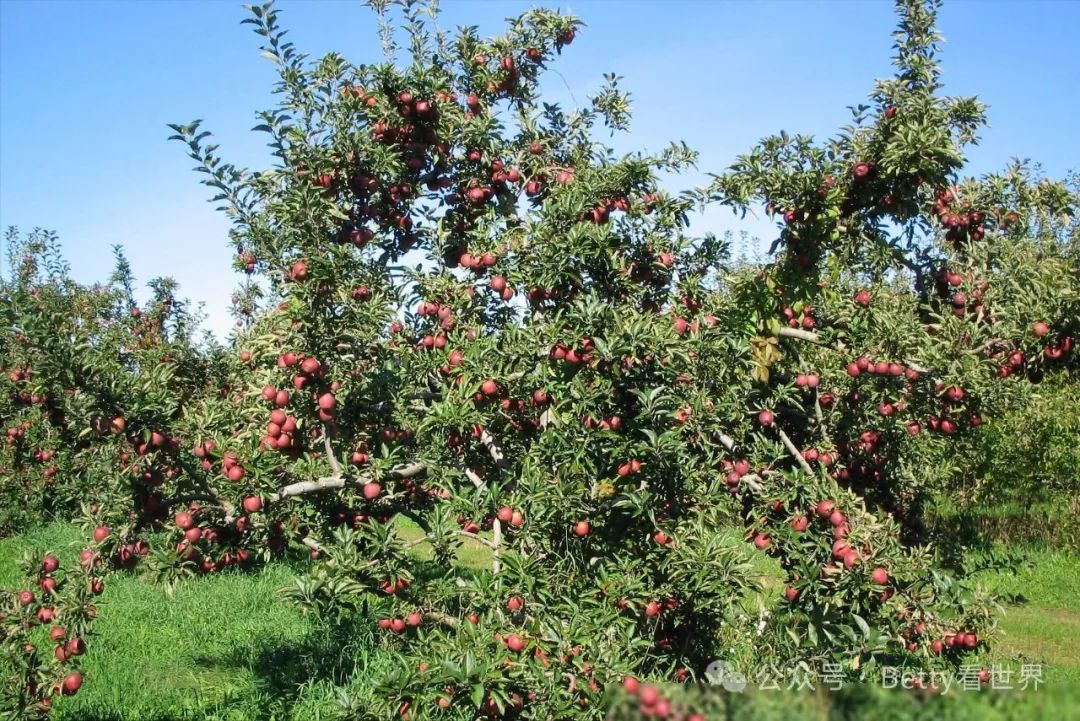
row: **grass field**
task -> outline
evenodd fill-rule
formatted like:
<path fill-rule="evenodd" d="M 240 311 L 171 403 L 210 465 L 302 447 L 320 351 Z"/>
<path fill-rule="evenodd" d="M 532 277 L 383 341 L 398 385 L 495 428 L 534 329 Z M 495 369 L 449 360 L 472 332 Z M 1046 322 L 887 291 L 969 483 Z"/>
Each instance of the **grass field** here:
<path fill-rule="evenodd" d="M 290 583 L 295 569 L 277 562 L 256 573 L 229 572 L 186 582 L 171 596 L 135 575 L 113 575 L 100 602 L 100 614 L 85 662 L 86 684 L 80 694 L 60 705 L 53 718 L 82 721 L 168 721 L 186 719 L 305 721 L 340 718 L 339 693 L 380 670 L 392 660 L 365 628 L 325 630 L 277 595 L 277 591 Z M 1064 718 L 1073 712 L 1080 714 L 1080 643 L 1080 559 L 1069 553 L 1029 549 L 1029 563 L 1016 573 L 994 572 L 986 582 L 1012 602 L 1001 622 L 1003 633 L 989 661 L 1017 668 L 1020 663 L 1044 663 L 1046 685 L 1036 701 L 1051 704 L 1043 711 L 1027 706 L 1013 715 L 1014 700 L 997 700 L 969 716 L 958 707 L 947 717 L 979 719 Z M 56 524 L 0 542 L 0 588 L 18 584 L 18 559 L 26 549 L 63 549 L 62 562 L 73 563 L 82 534 L 73 526 Z M 468 566 L 487 563 L 483 547 L 467 548 L 460 561 Z M 819 709 L 814 718 L 849 718 L 825 713 Z M 861 705 L 849 699 L 845 706 L 856 709 Z M 894 718 L 915 718 L 915 711 Z M 858 711 L 851 718 L 869 717 Z"/>

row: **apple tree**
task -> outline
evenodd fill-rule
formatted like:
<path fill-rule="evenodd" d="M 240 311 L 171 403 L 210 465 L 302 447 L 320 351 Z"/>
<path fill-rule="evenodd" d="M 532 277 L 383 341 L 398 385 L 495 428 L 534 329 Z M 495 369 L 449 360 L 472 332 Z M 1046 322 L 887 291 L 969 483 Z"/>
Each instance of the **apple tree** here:
<path fill-rule="evenodd" d="M 985 119 L 981 103 L 940 93 L 934 2 L 900 0 L 894 77 L 880 82 L 849 125 L 828 141 L 782 133 L 765 139 L 704 189 L 670 189 L 697 156 L 683 145 L 619 155 L 600 138 L 629 128 L 630 100 L 613 74 L 581 108 L 565 109 L 541 97 L 541 78 L 576 39 L 578 19 L 542 9 L 512 19 L 501 37 L 439 30 L 432 5 L 376 2 L 385 60 L 356 66 L 335 53 L 313 61 L 286 41 L 273 5 L 251 6 L 249 19 L 279 73 L 277 106 L 258 115 L 274 160 L 257 173 L 225 163 L 199 122 L 171 126 L 231 221 L 235 266 L 246 277 L 234 300 L 239 329 L 231 351 L 200 346 L 164 321 L 126 365 L 112 355 L 91 361 L 96 369 L 87 457 L 100 464 L 104 501 L 86 512 L 97 548 L 114 566 L 138 560 L 168 582 L 296 550 L 311 557 L 310 568 L 286 594 L 331 624 L 368 624 L 399 661 L 347 702 L 359 718 L 601 718 L 616 686 L 636 695 L 640 712 L 656 716 L 666 698 L 651 684 L 701 679 L 711 660 L 724 659 L 738 669 L 838 667 L 850 679 L 871 677 L 883 667 L 950 669 L 983 650 L 994 629 L 993 598 L 946 569 L 948 539 L 931 536 L 922 523 L 926 500 L 956 477 L 954 456 L 977 443 L 982 426 L 1025 399 L 1047 374 L 1076 374 L 1076 188 L 1034 177 L 1024 167 L 961 182 L 965 149 Z M 695 211 L 715 202 L 743 211 L 761 205 L 783 222 L 768 263 L 750 266 L 732 261 L 725 240 L 692 230 Z M 154 300 L 161 319 L 176 311 L 170 288 Z M 109 325 L 132 327 L 130 308 Z"/>

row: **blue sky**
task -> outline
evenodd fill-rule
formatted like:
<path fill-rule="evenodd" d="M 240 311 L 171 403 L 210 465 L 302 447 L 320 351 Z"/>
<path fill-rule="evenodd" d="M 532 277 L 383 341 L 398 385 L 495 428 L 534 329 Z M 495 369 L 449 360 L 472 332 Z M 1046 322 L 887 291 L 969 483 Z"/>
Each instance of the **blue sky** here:
<path fill-rule="evenodd" d="M 231 273 L 226 218 L 215 212 L 179 144 L 167 142 L 167 123 L 202 118 L 228 161 L 256 168 L 266 165 L 265 136 L 251 132 L 257 110 L 270 107 L 273 67 L 258 55 L 258 37 L 239 21 L 247 16 L 239 1 L 0 0 L 0 226 L 45 227 L 59 232 L 77 280 L 103 279 L 111 267 L 111 244 L 124 245 L 140 283 L 160 274 L 177 277 L 186 296 L 205 303 L 210 327 L 222 335 L 229 330 L 228 299 L 237 278 Z M 895 16 L 890 2 L 577 1 L 540 3 L 573 12 L 587 23 L 547 84 L 555 101 L 582 101 L 609 70 L 619 73 L 634 99 L 632 134 L 617 147 L 659 149 L 671 140 L 683 140 L 701 153 L 699 174 L 690 175 L 680 187 L 703 182 L 705 172 L 722 170 L 761 136 L 780 129 L 826 135 L 848 119 L 847 106 L 864 100 L 875 78 L 888 75 Z M 1074 48 L 1080 1 L 952 1 L 942 11 L 944 79 L 949 94 L 976 94 L 990 106 L 990 126 L 970 156 L 970 173 L 996 170 L 1014 156 L 1038 159 L 1051 176 L 1080 168 L 1080 147 L 1074 127 L 1080 112 L 1080 55 Z M 379 58 L 373 16 L 359 1 L 283 0 L 277 6 L 297 48 L 316 56 L 335 49 L 357 64 Z M 489 0 L 443 0 L 443 27 L 474 23 L 485 35 L 501 31 L 502 20 L 535 4 Z M 699 230 L 745 229 L 769 241 L 770 227 L 717 212 L 700 219 Z"/>

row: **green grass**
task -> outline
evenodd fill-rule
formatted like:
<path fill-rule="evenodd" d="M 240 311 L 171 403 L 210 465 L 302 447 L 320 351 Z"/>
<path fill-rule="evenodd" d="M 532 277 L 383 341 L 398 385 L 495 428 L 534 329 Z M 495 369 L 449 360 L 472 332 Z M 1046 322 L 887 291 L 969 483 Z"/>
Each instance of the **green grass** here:
<path fill-rule="evenodd" d="M 77 696 L 58 705 L 54 719 L 70 721 L 170 721 L 206 719 L 229 721 L 339 718 L 338 692 L 381 672 L 394 658 L 373 639 L 368 626 L 352 629 L 324 628 L 277 594 L 292 581 L 295 571 L 288 564 L 274 563 L 256 573 L 229 572 L 185 581 L 171 596 L 133 573 L 110 576 L 85 661 L 86 684 Z M 985 584 L 1010 600 L 995 648 L 979 663 L 999 663 L 1017 669 L 1020 663 L 1043 663 L 1046 687 L 1030 700 L 1046 707 L 1030 706 L 1026 717 L 1016 698 L 1001 698 L 986 705 L 986 717 L 966 700 L 941 718 L 1001 719 L 1066 718 L 1080 698 L 1080 559 L 1066 552 L 1028 549 L 1030 562 L 1015 573 L 1001 571 L 985 574 Z M 19 560 L 26 549 L 61 551 L 62 563 L 74 563 L 83 531 L 71 525 L 52 524 L 0 542 L 0 587 L 14 587 L 20 580 Z M 858 703 L 837 699 L 837 708 L 814 718 L 916 718 L 875 712 L 867 704 L 879 703 L 869 697 Z M 467 568 L 486 568 L 491 561 L 487 548 L 473 542 L 463 547 L 457 562 Z M 776 590 L 774 562 L 760 554 L 750 554 L 769 595 Z M 416 538 L 419 530 L 403 523 L 401 533 Z M 414 552 L 423 558 L 431 552 L 421 544 Z M 854 714 L 836 716 L 846 704 Z M 735 533 L 730 543 L 746 545 Z"/>
<path fill-rule="evenodd" d="M 291 583 L 296 573 L 286 564 L 271 564 L 257 573 L 228 572 L 186 581 L 171 595 L 134 574 L 115 574 L 108 579 L 84 664 L 85 686 L 77 696 L 58 705 L 54 718 L 84 721 L 203 719 L 244 720 L 337 718 L 336 688 L 373 665 L 385 664 L 390 660 L 375 646 L 370 633 L 334 634 L 316 625 L 295 606 L 279 598 L 278 591 Z M 61 563 L 75 563 L 81 531 L 73 526 L 51 525 L 0 543 L 0 585 L 12 586 L 19 580 L 18 560 L 26 548 L 62 550 Z"/>
<path fill-rule="evenodd" d="M 1011 602 L 1000 622 L 1002 634 L 994 650 L 994 661 L 1014 666 L 1021 662 L 1046 664 L 1045 675 L 1049 684 L 1063 684 L 1080 689 L 1080 557 L 1070 552 L 1028 548 L 1028 563 L 1013 572 L 996 572 L 986 576 L 983 584 Z"/>

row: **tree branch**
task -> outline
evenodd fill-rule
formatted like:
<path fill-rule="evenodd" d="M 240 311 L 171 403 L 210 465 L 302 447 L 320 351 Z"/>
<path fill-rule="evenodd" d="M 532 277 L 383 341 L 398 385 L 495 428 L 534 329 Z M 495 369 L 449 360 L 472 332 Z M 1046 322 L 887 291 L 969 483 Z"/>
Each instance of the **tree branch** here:
<path fill-rule="evenodd" d="M 992 349 L 996 345 L 1000 344 L 1004 345 L 1006 342 L 1002 339 L 996 338 L 990 340 L 976 348 L 972 349 L 970 352 L 977 355 L 981 354 Z"/>
<path fill-rule="evenodd" d="M 217 495 L 210 493 L 191 493 L 167 498 L 162 501 L 161 505 L 167 508 L 171 507 L 175 505 L 188 504 L 192 502 L 209 502 L 221 508 L 226 514 L 227 518 L 231 518 L 235 511 L 234 506 L 230 503 L 221 499 Z"/>
<path fill-rule="evenodd" d="M 827 441 L 828 440 L 823 413 L 820 401 L 820 394 L 815 390 L 814 405 L 815 415 L 820 433 L 823 439 Z"/>
<path fill-rule="evenodd" d="M 493 542 L 475 533 L 463 530 L 455 530 L 454 532 L 459 535 L 469 538 L 481 543 L 491 549 L 495 551 L 495 546 Z"/>
<path fill-rule="evenodd" d="M 470 480 L 477 489 L 482 489 L 485 487 L 483 482 L 481 478 L 474 472 L 470 468 L 465 468 L 464 471 L 465 476 Z"/>
<path fill-rule="evenodd" d="M 504 453 L 491 434 L 485 428 L 481 434 L 481 441 L 487 448 L 492 458 L 500 469 L 505 469 L 507 465 Z"/>
<path fill-rule="evenodd" d="M 393 480 L 397 480 L 414 477 L 426 473 L 428 467 L 422 462 L 414 462 L 408 464 L 400 465 L 393 468 L 388 472 L 386 477 Z"/>
<path fill-rule="evenodd" d="M 493 552 L 492 567 L 493 573 L 498 574 L 501 570 L 501 563 L 500 559 L 502 540 L 502 528 L 500 519 L 496 518 L 493 522 L 493 539 L 492 548 Z"/>
<path fill-rule="evenodd" d="M 335 477 L 340 477 L 342 474 L 342 468 L 334 453 L 330 439 L 330 434 L 327 426 L 324 422 L 323 427 L 323 437 L 324 447 L 332 472 Z"/>
<path fill-rule="evenodd" d="M 797 448 L 783 430 L 775 428 L 785 446 L 791 454 L 799 463 L 803 470 L 812 476 L 815 475 L 813 469 L 802 455 L 798 448 Z"/>
<path fill-rule="evenodd" d="M 791 328 L 781 328 L 778 332 L 779 336 L 802 340 L 822 345 L 825 347 L 831 347 L 821 341 L 820 336 L 814 332 L 801 329 Z M 928 374 L 930 370 L 909 359 L 902 360 L 906 366 L 919 373 Z M 841 351 L 844 350 L 839 347 L 833 347 L 834 350 Z"/>
<path fill-rule="evenodd" d="M 282 488 L 276 493 L 269 496 L 268 503 L 275 503 L 289 497 L 330 489 L 343 488 L 346 484 L 345 478 L 340 476 L 332 476 L 318 479 L 314 481 L 304 481 L 291 484 Z"/>
<path fill-rule="evenodd" d="M 750 488 L 753 492 L 760 493 L 764 490 L 762 483 L 762 478 L 756 474 L 747 474 L 740 477 L 740 483 L 744 484 Z"/>
<path fill-rule="evenodd" d="M 820 338 L 817 333 L 803 329 L 784 327 L 779 329 L 778 336 L 792 338 L 814 343 L 821 343 Z"/>

